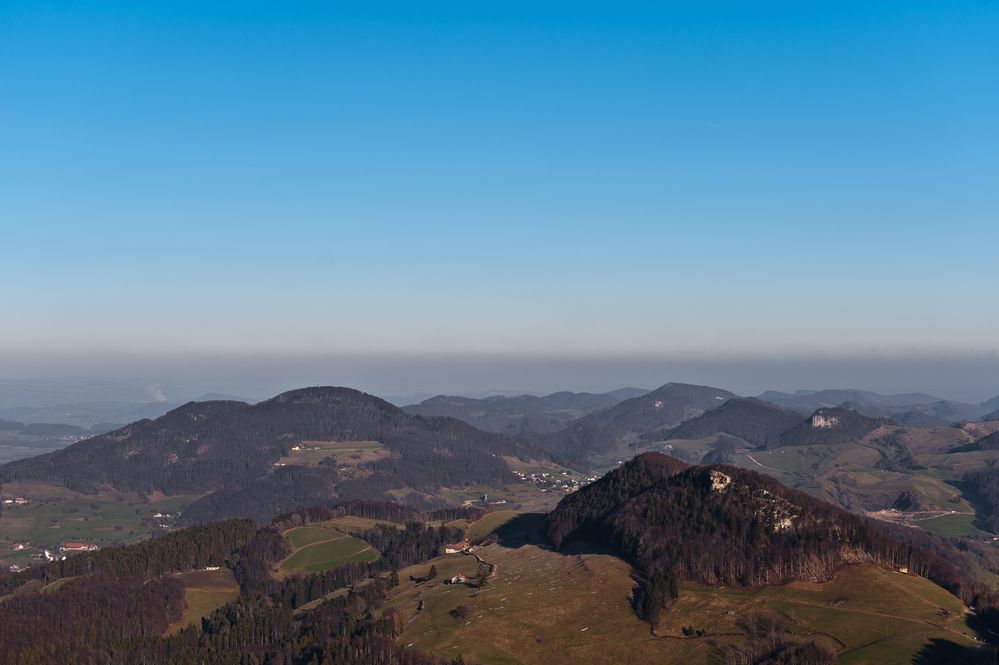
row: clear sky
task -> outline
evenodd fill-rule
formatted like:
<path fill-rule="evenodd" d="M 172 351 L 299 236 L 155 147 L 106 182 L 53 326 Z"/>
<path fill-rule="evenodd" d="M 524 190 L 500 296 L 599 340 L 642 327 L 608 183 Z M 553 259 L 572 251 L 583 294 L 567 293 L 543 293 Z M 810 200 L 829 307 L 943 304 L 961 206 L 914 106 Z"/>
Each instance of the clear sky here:
<path fill-rule="evenodd" d="M 990 2 L 467 2 L 201 1 L 120 2 L 3 0 L 0 13 L 0 359 L 25 374 L 32 358 L 328 355 L 709 358 L 990 357 L 999 343 L 999 3 Z"/>

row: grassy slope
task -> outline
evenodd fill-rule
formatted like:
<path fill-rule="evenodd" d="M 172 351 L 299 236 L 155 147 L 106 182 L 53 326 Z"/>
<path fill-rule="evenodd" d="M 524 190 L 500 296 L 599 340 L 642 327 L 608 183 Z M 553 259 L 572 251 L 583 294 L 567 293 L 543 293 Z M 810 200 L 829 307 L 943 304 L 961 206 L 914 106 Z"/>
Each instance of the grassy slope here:
<path fill-rule="evenodd" d="M 325 525 L 332 527 L 347 534 L 354 535 L 360 534 L 375 527 L 380 524 L 403 528 L 401 524 L 384 520 L 380 520 L 351 516 L 344 516 L 325 523 Z"/>
<path fill-rule="evenodd" d="M 193 571 L 176 575 L 185 583 L 185 601 L 187 606 L 181 618 L 167 629 L 167 634 L 175 634 L 188 625 L 192 625 L 209 616 L 211 612 L 238 596 L 239 588 L 230 571 L 224 568 L 217 571 Z"/>
<path fill-rule="evenodd" d="M 284 533 L 294 549 L 293 553 L 278 566 L 283 574 L 301 572 L 314 572 L 331 569 L 344 564 L 374 561 L 379 557 L 378 552 L 364 541 L 349 535 L 329 523 L 290 529 Z"/>
<path fill-rule="evenodd" d="M 436 559 L 439 579 L 417 586 L 408 576 L 425 576 L 429 563 L 401 571 L 402 583 L 388 604 L 401 612 L 406 627 L 398 641 L 450 657 L 460 652 L 468 660 L 493 663 L 706 663 L 713 652 L 709 640 L 723 645 L 743 640 L 736 624 L 741 617 L 754 612 L 780 612 L 795 632 L 804 635 L 828 634 L 840 650 L 842 663 L 906 663 L 933 636 L 965 644 L 971 643 L 961 615 L 963 608 L 959 600 L 922 578 L 858 567 L 845 569 L 837 579 L 824 585 L 799 584 L 763 589 L 715 589 L 686 584 L 680 600 L 655 636 L 631 611 L 628 597 L 634 585 L 629 565 L 608 554 L 561 555 L 530 544 L 514 549 L 495 544 L 480 550 L 485 559 L 499 566 L 497 575 L 484 589 L 440 584 L 440 580 L 456 573 L 474 576 L 477 564 L 471 556 L 453 555 Z M 681 638 L 680 628 L 688 626 L 708 631 L 703 638 Z M 467 618 L 454 618 L 448 613 L 460 605 L 471 608 Z M 418 600 L 425 600 L 424 611 L 416 613 Z"/>
<path fill-rule="evenodd" d="M 284 536 L 288 539 L 294 549 L 300 549 L 308 545 L 319 542 L 343 535 L 334 530 L 320 526 L 305 526 L 290 529 L 284 532 Z"/>
<path fill-rule="evenodd" d="M 469 539 L 473 541 L 484 538 L 501 526 L 517 516 L 519 514 L 514 511 L 496 511 L 487 514 L 469 525 L 467 531 Z"/>

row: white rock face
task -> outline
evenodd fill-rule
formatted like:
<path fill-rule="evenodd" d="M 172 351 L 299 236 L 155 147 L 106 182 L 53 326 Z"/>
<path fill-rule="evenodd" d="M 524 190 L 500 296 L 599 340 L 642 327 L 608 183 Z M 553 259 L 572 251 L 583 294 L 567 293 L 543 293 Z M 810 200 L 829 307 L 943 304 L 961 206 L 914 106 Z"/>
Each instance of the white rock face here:
<path fill-rule="evenodd" d="M 778 531 L 777 532 L 789 530 L 793 527 L 793 522 L 792 517 L 786 516 L 777 520 L 774 525 L 774 531 Z"/>
<path fill-rule="evenodd" d="M 723 491 L 731 484 L 732 480 L 728 475 L 716 470 L 712 470 L 710 473 L 710 477 L 712 485 L 712 491 Z"/>
<path fill-rule="evenodd" d="M 656 410 L 660 410 L 664 407 L 664 402 L 661 400 L 656 400 L 654 405 Z"/>
<path fill-rule="evenodd" d="M 813 415 L 811 422 L 811 427 L 819 429 L 826 429 L 831 428 L 837 425 L 839 421 L 837 417 L 817 413 Z"/>

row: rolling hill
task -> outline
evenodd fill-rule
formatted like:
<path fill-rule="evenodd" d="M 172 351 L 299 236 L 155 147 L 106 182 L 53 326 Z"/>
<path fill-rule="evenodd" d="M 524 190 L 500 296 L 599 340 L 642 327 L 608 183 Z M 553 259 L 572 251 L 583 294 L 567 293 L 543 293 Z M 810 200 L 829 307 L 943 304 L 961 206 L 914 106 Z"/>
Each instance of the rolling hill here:
<path fill-rule="evenodd" d="M 183 523 L 238 516 L 266 519 L 281 512 L 335 498 L 385 498 L 392 489 L 414 492 L 414 501 L 443 487 L 497 486 L 515 479 L 503 456 L 526 456 L 538 452 L 529 445 L 498 434 L 482 432 L 463 422 L 449 418 L 413 416 L 380 399 L 348 388 L 307 388 L 288 392 L 254 405 L 231 401 L 190 402 L 154 420 L 143 420 L 104 435 L 94 437 L 57 451 L 0 466 L 0 482 L 35 482 L 63 486 L 82 492 L 95 492 L 103 488 L 165 494 L 208 494 L 184 512 Z M 286 457 L 305 442 L 347 442 L 374 441 L 373 452 L 362 465 L 337 455 L 335 444 L 323 463 L 306 466 Z"/>
<path fill-rule="evenodd" d="M 999 430 L 990 434 L 982 437 L 968 444 L 951 449 L 950 453 L 978 452 L 989 451 L 995 451 L 999 450 Z"/>
<path fill-rule="evenodd" d="M 541 438 L 539 443 L 555 457 L 588 469 L 595 455 L 613 453 L 618 445 L 630 438 L 635 438 L 646 432 L 672 427 L 717 407 L 736 396 L 727 390 L 681 383 L 669 383 L 644 395 L 623 401 L 614 406 L 573 421 L 568 427 Z"/>
<path fill-rule="evenodd" d="M 999 408 L 999 397 L 977 404 L 946 400 L 924 393 L 910 393 L 885 395 L 870 391 L 851 389 L 825 389 L 816 391 L 801 390 L 791 394 L 769 390 L 758 397 L 763 400 L 808 413 L 823 408 L 837 407 L 850 408 L 870 417 L 890 417 L 908 426 L 922 426 L 945 425 L 964 420 L 988 419 L 987 414 Z"/>
<path fill-rule="evenodd" d="M 727 465 L 689 466 L 659 453 L 644 453 L 566 498 L 547 517 L 547 537 L 553 546 L 563 551 L 579 540 L 613 548 L 643 573 L 643 581 L 635 600 L 636 610 L 655 624 L 678 595 L 678 582 L 689 581 L 710 585 L 763 586 L 788 583 L 795 580 L 819 582 L 831 579 L 842 566 L 858 564 L 903 571 L 925 577 L 969 602 L 999 603 L 999 599 L 978 581 L 967 577 L 946 555 L 949 545 L 909 530 L 902 530 L 850 513 L 800 491 L 788 489 L 769 476 Z"/>
<path fill-rule="evenodd" d="M 818 444 L 840 444 L 858 441 L 884 425 L 898 425 L 893 420 L 868 417 L 854 410 L 839 408 L 820 408 L 811 416 L 794 427 L 789 429 L 778 437 L 777 443 L 782 446 L 794 446 Z"/>
<path fill-rule="evenodd" d="M 531 395 L 505 396 L 493 396 L 480 399 L 465 397 L 440 395 L 403 408 L 409 413 L 422 416 L 445 416 L 460 419 L 482 430 L 507 434 L 513 436 L 528 436 L 549 433 L 563 428 L 570 422 L 591 413 L 614 406 L 624 400 L 646 394 L 647 390 L 632 388 L 624 388 L 603 394 L 561 391 L 540 397 Z"/>
<path fill-rule="evenodd" d="M 672 428 L 643 435 L 643 438 L 657 438 L 662 440 L 683 439 L 699 439 L 721 434 L 727 434 L 743 440 L 752 445 L 762 447 L 774 441 L 782 434 L 801 422 L 801 416 L 798 412 L 767 403 L 755 398 L 733 398 L 716 408 Z"/>

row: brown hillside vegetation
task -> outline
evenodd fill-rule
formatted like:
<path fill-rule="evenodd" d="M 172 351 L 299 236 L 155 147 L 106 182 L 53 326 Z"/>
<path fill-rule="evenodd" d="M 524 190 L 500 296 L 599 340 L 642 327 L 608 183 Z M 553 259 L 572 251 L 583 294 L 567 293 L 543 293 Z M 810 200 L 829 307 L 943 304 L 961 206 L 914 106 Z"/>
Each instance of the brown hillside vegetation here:
<path fill-rule="evenodd" d="M 398 612 L 404 628 L 396 643 L 450 657 L 460 652 L 467 661 L 494 664 L 692 664 L 754 662 L 745 658 L 763 653 L 766 640 L 779 639 L 794 644 L 821 643 L 843 663 L 892 664 L 908 663 L 934 639 L 971 647 L 973 632 L 965 626 L 961 601 L 924 579 L 864 566 L 849 566 L 825 584 L 795 583 L 787 586 L 755 588 L 715 588 L 692 584 L 683 584 L 681 596 L 655 633 L 633 613 L 630 598 L 634 588 L 634 569 L 612 554 L 577 551 L 563 555 L 529 542 L 513 547 L 495 543 L 478 551 L 482 558 L 498 566 L 496 574 L 482 589 L 473 584 L 445 585 L 439 580 L 460 573 L 472 580 L 477 566 L 472 556 L 450 555 L 400 571 L 402 582 L 386 605 Z M 422 578 L 431 564 L 437 568 L 438 578 L 422 583 L 409 578 Z"/>

